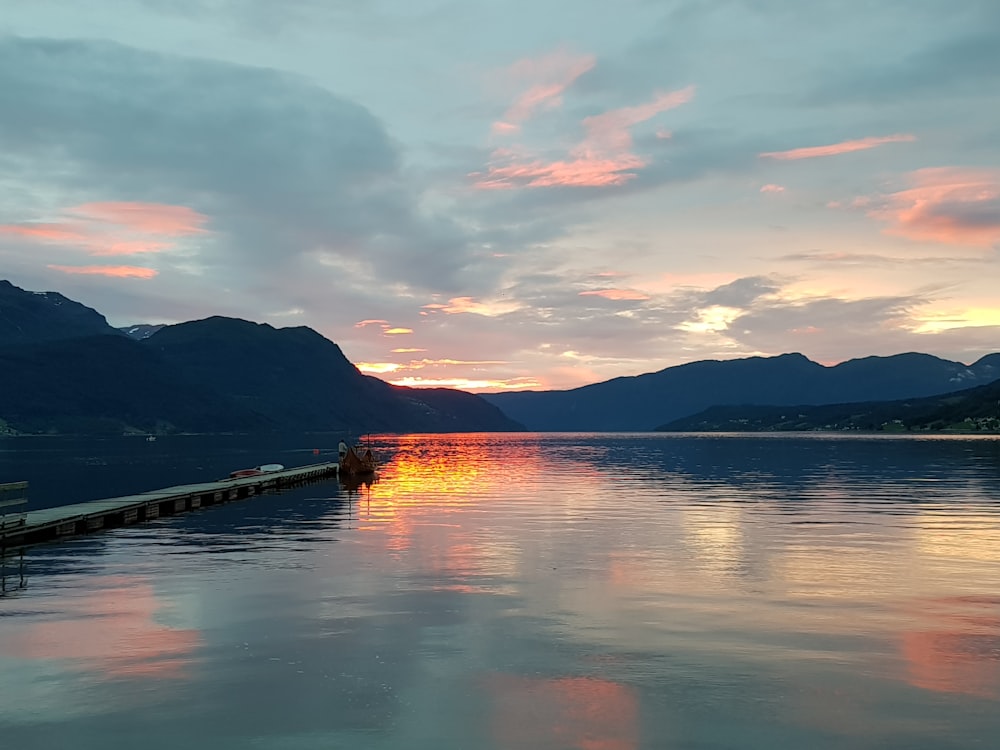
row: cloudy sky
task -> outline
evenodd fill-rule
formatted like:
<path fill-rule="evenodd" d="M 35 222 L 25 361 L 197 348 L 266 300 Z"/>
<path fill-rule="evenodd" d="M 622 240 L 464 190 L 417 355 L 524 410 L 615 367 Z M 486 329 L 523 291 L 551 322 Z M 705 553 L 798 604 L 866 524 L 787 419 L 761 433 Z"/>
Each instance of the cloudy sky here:
<path fill-rule="evenodd" d="M 35 0 L 0 0 L 0 277 L 29 290 L 56 290 L 99 310 L 115 325 L 177 322 L 220 314 L 283 326 L 309 325 L 336 342 L 359 368 L 393 382 L 479 389 L 566 388 L 697 360 L 797 351 L 829 365 L 852 357 L 922 351 L 969 363 L 1000 346 L 1000 4 L 994 0 Z"/>

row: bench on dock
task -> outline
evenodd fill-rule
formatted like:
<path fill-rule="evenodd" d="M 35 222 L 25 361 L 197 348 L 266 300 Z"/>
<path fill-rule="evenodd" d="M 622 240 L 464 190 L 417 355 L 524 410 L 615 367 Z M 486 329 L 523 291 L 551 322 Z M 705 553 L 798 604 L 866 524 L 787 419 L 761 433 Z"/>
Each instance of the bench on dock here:
<path fill-rule="evenodd" d="M 0 595 L 7 593 L 7 570 L 8 550 L 18 553 L 18 587 L 24 586 L 24 574 L 23 543 L 11 548 L 12 537 L 16 532 L 19 543 L 26 527 L 27 515 L 24 508 L 28 501 L 26 495 L 28 485 L 26 481 L 15 482 L 0 483 Z"/>
<path fill-rule="evenodd" d="M 24 481 L 19 482 L 0 483 L 0 535 L 11 528 L 24 526 L 26 521 L 26 515 L 22 507 L 27 504 L 26 491 L 29 484 Z"/>

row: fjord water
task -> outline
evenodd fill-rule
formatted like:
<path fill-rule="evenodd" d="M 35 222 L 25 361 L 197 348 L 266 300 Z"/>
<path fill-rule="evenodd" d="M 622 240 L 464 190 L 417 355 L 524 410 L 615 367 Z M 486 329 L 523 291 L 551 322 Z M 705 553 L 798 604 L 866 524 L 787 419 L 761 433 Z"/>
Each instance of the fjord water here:
<path fill-rule="evenodd" d="M 1000 439 L 947 437 L 479 434 L 374 438 L 384 464 L 377 482 L 351 490 L 327 481 L 145 524 L 29 549 L 26 588 L 0 599 L 0 743 L 17 748 L 192 748 L 302 750 L 337 748 L 578 748 L 582 750 L 653 748 L 994 748 L 1000 733 Z M 265 446 L 220 439 L 172 438 L 146 444 L 4 441 L 3 471 L 31 475 L 33 506 L 85 499 L 103 482 L 124 482 L 108 495 L 209 478 L 260 462 L 310 463 L 316 438 L 301 437 Z M 147 486 L 122 489 L 146 468 Z M 56 466 L 72 466 L 61 487 Z M 41 481 L 42 456 L 54 477 Z"/>

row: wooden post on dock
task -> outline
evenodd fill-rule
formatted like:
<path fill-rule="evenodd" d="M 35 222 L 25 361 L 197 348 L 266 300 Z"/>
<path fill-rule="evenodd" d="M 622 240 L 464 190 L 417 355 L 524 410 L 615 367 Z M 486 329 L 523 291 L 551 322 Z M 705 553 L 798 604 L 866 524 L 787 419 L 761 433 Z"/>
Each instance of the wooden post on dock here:
<path fill-rule="evenodd" d="M 7 558 L 8 554 L 7 543 L 8 537 L 15 529 L 19 535 L 25 525 L 25 514 L 22 506 L 27 505 L 26 491 L 28 486 L 28 482 L 15 482 L 11 483 L 0 483 L 0 597 L 7 592 Z M 18 546 L 18 588 L 25 586 L 24 563 L 24 544 Z"/>

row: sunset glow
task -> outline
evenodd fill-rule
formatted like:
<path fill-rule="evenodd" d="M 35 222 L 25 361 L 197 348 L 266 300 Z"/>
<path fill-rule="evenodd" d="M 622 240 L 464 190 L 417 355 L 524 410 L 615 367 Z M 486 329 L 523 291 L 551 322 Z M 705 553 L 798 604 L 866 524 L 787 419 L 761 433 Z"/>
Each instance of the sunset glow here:
<path fill-rule="evenodd" d="M 74 266 L 48 265 L 51 269 L 68 274 L 91 275 L 104 276 L 112 278 L 131 278 L 150 279 L 156 276 L 158 272 L 154 269 L 134 266 Z"/>
<path fill-rule="evenodd" d="M 772 356 L 797 350 L 817 363 L 916 351 L 967 364 L 993 352 L 1000 335 L 992 304 L 1000 243 L 1000 150 L 989 91 L 992 49 L 981 36 L 998 24 L 989 2 L 958 13 L 881 4 L 860 14 L 833 3 L 804 14 L 736 2 L 723 13 L 695 2 L 683 10 L 641 1 L 610 10 L 586 0 L 568 17 L 538 3 L 438 8 L 388 0 L 376 10 L 295 0 L 287 13 L 263 14 L 254 2 L 225 13 L 203 0 L 94 6 L 85 13 L 67 0 L 5 7 L 0 98 L 17 117 L 0 118 L 0 142 L 8 155 L 0 182 L 0 260 L 8 281 L 26 290 L 55 290 L 98 311 L 116 326 L 223 316 L 316 330 L 367 371 L 421 387 L 463 383 L 499 390 L 521 383 L 564 389 L 706 359 Z M 274 28 L 264 60 L 259 33 Z M 414 353 L 439 364 L 416 370 Z M 391 71 L 378 60 L 409 60 Z M 135 29 L 157 29 L 155 43 Z"/>

